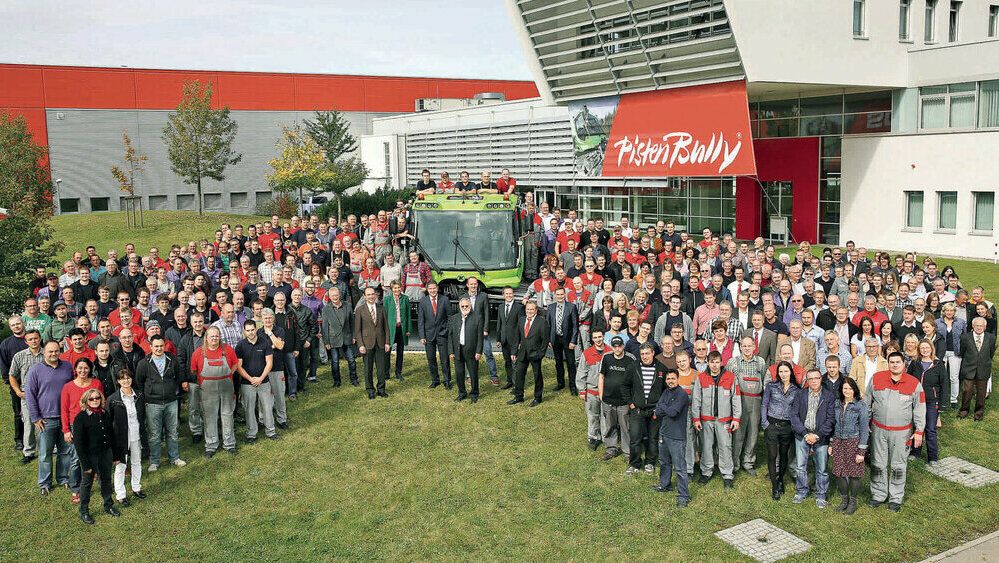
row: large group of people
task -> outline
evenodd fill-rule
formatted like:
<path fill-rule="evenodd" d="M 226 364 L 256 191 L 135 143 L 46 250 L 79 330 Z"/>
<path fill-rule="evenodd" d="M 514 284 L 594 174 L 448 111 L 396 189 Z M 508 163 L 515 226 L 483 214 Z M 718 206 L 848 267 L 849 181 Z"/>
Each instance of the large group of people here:
<path fill-rule="evenodd" d="M 344 362 L 350 385 L 360 387 L 359 358 L 367 399 L 387 398 L 390 376 L 403 381 L 403 353 L 412 338 L 424 349 L 428 387 L 455 390 L 454 401 L 480 402 L 479 364 L 485 359 L 490 384 L 511 393 L 506 403 L 536 406 L 565 388 L 581 403 L 588 447 L 607 461 L 624 455 L 627 476 L 659 473 L 654 491 L 677 491 L 677 506 L 687 506 L 696 470 L 703 486 L 718 472 L 729 490 L 739 470 L 755 476 L 761 431 L 773 500 L 783 498 L 789 467 L 797 504 L 813 496 L 817 507 L 826 507 L 834 486 L 842 500 L 837 511 L 855 513 L 862 480 L 869 472 L 871 507 L 902 508 L 907 464 L 925 448 L 928 464 L 938 463 L 942 412 L 982 420 L 996 345 L 996 310 L 981 287 L 965 288 L 955 270 L 914 254 L 878 253 L 873 260 L 852 242 L 815 253 L 807 242 L 785 255 L 761 239 L 742 241 L 704 229 L 699 238 L 668 221 L 639 227 L 623 216 L 608 230 L 603 218 L 583 219 L 524 194 L 518 212 L 524 235 L 526 288 L 487 288 L 472 276 L 455 303 L 443 294 L 413 239 L 411 213 L 403 201 L 392 210 L 330 222 L 314 217 L 218 227 L 213 238 L 173 245 L 163 257 L 157 248 L 87 249 L 73 253 L 57 274 L 40 267 L 25 293 L 24 310 L 8 318 L 12 335 L 0 343 L 0 368 L 10 386 L 16 446 L 25 465 L 36 459 L 41 494 L 65 485 L 85 522 L 94 523 L 88 504 L 94 479 L 99 479 L 106 513 L 116 517 L 131 498 L 144 498 L 141 473 L 186 465 L 179 448 L 182 403 L 192 442 L 203 445 L 205 457 L 237 452 L 236 424 L 245 427 L 244 443 L 278 438 L 289 426 L 288 407 L 316 380 L 319 365 L 330 364 L 333 388 L 342 387 Z M 423 172 L 419 192 L 511 193 L 517 185 L 506 169 L 496 183 L 484 172 L 476 185 L 462 171 L 458 185 Z M 542 363 L 553 359 L 555 384 L 546 391 Z"/>

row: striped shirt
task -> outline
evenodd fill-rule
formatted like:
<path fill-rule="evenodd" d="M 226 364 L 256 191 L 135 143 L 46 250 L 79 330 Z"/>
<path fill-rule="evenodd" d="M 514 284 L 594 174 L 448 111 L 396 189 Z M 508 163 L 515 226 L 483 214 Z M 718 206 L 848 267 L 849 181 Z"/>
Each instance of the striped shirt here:
<path fill-rule="evenodd" d="M 649 396 L 656 372 L 656 367 L 654 364 L 650 366 L 642 365 L 641 368 L 641 372 L 644 396 L 645 396 L 646 400 Z"/>

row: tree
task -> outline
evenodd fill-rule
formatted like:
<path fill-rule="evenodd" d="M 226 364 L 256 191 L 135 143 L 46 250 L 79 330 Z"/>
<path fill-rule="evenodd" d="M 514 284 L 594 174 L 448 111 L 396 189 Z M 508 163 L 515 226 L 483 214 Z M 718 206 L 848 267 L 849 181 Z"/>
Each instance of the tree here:
<path fill-rule="evenodd" d="M 196 186 L 198 210 L 199 214 L 203 214 L 203 199 L 202 182 L 204 178 L 220 181 L 225 180 L 225 171 L 228 166 L 238 164 L 242 158 L 241 154 L 232 149 L 238 127 L 237 123 L 231 118 L 228 106 L 218 110 L 211 109 L 212 85 L 194 81 L 184 84 L 182 99 L 175 112 L 171 112 L 163 132 L 163 139 L 167 147 L 172 171 L 180 177 L 184 183 Z"/>
<path fill-rule="evenodd" d="M 125 151 L 124 156 L 125 170 L 121 169 L 117 165 L 113 165 L 111 169 L 112 174 L 119 184 L 120 190 L 130 196 L 134 195 L 135 187 L 135 178 L 144 172 L 145 163 L 148 159 L 147 155 L 137 153 L 127 132 L 123 131 L 122 135 Z"/>
<path fill-rule="evenodd" d="M 266 177 L 274 190 L 283 193 L 291 193 L 297 190 L 301 201 L 303 191 L 322 192 L 333 177 L 325 152 L 313 138 L 303 132 L 300 126 L 282 127 L 282 139 L 277 144 L 281 156 L 268 162 L 274 171 Z"/>
<path fill-rule="evenodd" d="M 340 199 L 346 191 L 362 183 L 367 177 L 368 171 L 365 165 L 357 157 L 345 157 L 357 150 L 357 138 L 350 132 L 348 120 L 337 110 L 323 112 L 315 111 L 315 120 L 304 120 L 305 129 L 308 135 L 325 151 L 325 155 L 334 179 L 325 184 L 322 191 L 329 191 L 335 195 L 338 210 L 337 219 L 340 220 L 342 204 Z"/>
<path fill-rule="evenodd" d="M 6 315 L 20 310 L 27 293 L 27 287 L 34 275 L 34 268 L 38 266 L 52 267 L 56 265 L 55 257 L 62 247 L 61 243 L 51 241 L 51 229 L 47 226 L 52 213 L 52 189 L 46 149 L 35 143 L 23 117 L 13 117 L 0 112 L 0 208 L 7 210 L 0 218 L 0 262 L 4 267 L 4 275 L 0 276 L 0 313 Z"/>

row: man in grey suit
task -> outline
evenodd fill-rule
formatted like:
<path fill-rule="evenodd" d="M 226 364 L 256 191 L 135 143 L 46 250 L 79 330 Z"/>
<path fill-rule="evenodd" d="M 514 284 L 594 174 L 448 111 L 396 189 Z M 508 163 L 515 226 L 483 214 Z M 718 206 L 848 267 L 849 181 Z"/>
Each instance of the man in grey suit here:
<path fill-rule="evenodd" d="M 523 304 L 514 299 L 514 291 L 512 287 L 508 286 L 503 289 L 504 302 L 498 306 L 496 334 L 502 352 L 506 376 L 506 382 L 501 389 L 507 390 L 513 387 L 515 370 L 512 356 L 514 352 L 513 343 L 518 325 L 524 314 L 524 308 Z"/>
<path fill-rule="evenodd" d="M 459 402 L 470 397 L 466 392 L 465 381 L 466 377 L 471 381 L 470 398 L 472 403 L 476 403 L 479 395 L 479 380 L 478 369 L 483 347 L 484 334 L 478 318 L 471 310 L 471 302 L 466 296 L 459 300 L 459 313 L 451 318 L 449 327 L 450 357 L 455 363 L 455 375 L 459 392 L 455 400 Z"/>
<path fill-rule="evenodd" d="M 330 302 L 324 306 L 321 312 L 321 338 L 331 362 L 334 387 L 339 387 L 341 383 L 340 358 L 346 358 L 350 382 L 354 387 L 359 385 L 357 374 L 354 348 L 353 331 L 354 324 L 353 311 L 341 298 L 339 287 L 334 287 L 329 290 L 328 296 Z"/>
<path fill-rule="evenodd" d="M 426 285 L 427 293 L 420 301 L 417 310 L 419 339 L 425 349 L 431 381 L 429 388 L 434 388 L 440 385 L 441 379 L 439 375 L 438 366 L 442 367 L 444 387 L 448 390 L 452 387 L 448 343 L 448 328 L 449 302 L 447 298 L 439 294 L 439 288 L 436 282 L 431 281 Z M 440 360 L 438 365 L 438 355 Z"/>
<path fill-rule="evenodd" d="M 389 331 L 382 304 L 377 298 L 373 288 L 369 287 L 364 290 L 364 297 L 358 304 L 354 312 L 354 339 L 358 345 L 358 352 L 364 357 L 365 379 L 365 384 L 369 399 L 374 399 L 376 395 L 383 397 L 388 397 L 385 387 L 388 353 L 390 349 Z M 373 372 L 377 366 L 377 390 L 373 381 Z"/>
<path fill-rule="evenodd" d="M 972 320 L 972 331 L 964 333 L 960 338 L 961 359 L 960 376 L 962 380 L 962 393 L 960 410 L 957 416 L 962 419 L 968 416 L 973 393 L 976 398 L 974 417 L 974 421 L 981 421 L 984 415 L 985 400 L 989 390 L 988 388 L 991 378 L 992 360 L 996 350 L 996 335 L 985 332 L 986 320 L 980 316 Z"/>
<path fill-rule="evenodd" d="M 776 333 L 764 327 L 764 315 L 762 311 L 758 310 L 752 312 L 751 317 L 751 325 L 743 335 L 752 337 L 757 346 L 757 355 L 763 358 L 769 366 L 774 365 L 777 347 L 777 337 Z"/>

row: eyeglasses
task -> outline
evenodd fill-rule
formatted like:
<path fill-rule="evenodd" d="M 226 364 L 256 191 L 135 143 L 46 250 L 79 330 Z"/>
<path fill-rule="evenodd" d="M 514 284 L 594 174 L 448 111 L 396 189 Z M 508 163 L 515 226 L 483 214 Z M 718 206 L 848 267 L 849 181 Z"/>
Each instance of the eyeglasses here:
<path fill-rule="evenodd" d="M 99 402 L 101 401 L 100 397 L 91 397 L 86 401 L 91 402 Z"/>

